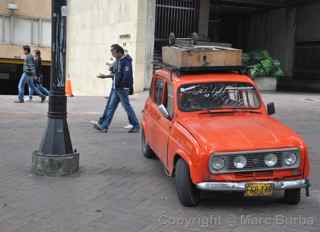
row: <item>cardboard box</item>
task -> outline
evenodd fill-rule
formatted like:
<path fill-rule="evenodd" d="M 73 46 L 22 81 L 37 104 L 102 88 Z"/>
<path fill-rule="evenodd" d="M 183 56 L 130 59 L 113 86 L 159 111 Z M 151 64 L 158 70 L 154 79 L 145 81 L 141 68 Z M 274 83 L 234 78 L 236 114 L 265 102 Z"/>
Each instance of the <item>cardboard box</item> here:
<path fill-rule="evenodd" d="M 214 46 L 195 46 L 190 48 L 170 47 L 162 47 L 162 57 L 163 63 L 179 68 L 184 67 L 191 67 L 214 66 L 242 66 L 242 50 L 233 48 Z"/>

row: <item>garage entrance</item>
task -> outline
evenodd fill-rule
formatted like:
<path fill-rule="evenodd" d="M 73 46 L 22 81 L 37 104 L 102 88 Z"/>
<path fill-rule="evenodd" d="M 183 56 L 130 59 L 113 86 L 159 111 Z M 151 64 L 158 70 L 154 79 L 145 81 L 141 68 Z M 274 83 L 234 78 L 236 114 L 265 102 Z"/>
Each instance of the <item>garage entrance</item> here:
<path fill-rule="evenodd" d="M 250 0 L 246 1 L 240 0 L 212 0 L 211 3 L 209 27 L 209 37 L 215 41 L 232 43 L 234 47 L 241 48 L 245 51 L 262 50 L 267 50 L 272 56 L 280 61 L 286 77 L 279 79 L 278 89 L 283 90 L 316 91 L 320 91 L 320 68 L 319 64 L 320 52 L 320 29 L 316 28 L 314 22 L 320 22 L 320 16 L 318 13 L 320 9 L 320 5 L 319 1 L 293 0 Z"/>

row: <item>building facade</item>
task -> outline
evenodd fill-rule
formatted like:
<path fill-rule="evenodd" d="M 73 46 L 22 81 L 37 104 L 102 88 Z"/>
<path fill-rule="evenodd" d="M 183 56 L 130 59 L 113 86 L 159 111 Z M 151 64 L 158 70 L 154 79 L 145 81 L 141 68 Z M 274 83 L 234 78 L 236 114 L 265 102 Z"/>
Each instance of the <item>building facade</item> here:
<path fill-rule="evenodd" d="M 51 57 L 50 47 L 51 43 L 51 0 L 0 0 L 0 84 L 0 94 L 15 94 L 17 82 L 22 72 L 23 56 L 22 45 L 30 45 L 33 50 L 37 49 L 41 50 L 45 66 L 45 72 L 49 77 L 49 65 Z"/>
<path fill-rule="evenodd" d="M 110 46 L 115 43 L 121 44 L 133 58 L 134 80 L 135 91 L 140 92 L 149 87 L 153 71 L 156 61 L 161 61 L 161 47 L 167 44 L 169 32 L 175 32 L 178 37 L 188 37 L 194 30 L 211 41 L 231 44 L 235 47 L 245 51 L 260 50 L 268 50 L 273 57 L 280 60 L 286 76 L 278 82 L 287 86 L 295 83 L 303 89 L 306 85 L 315 86 L 320 90 L 320 69 L 318 63 L 320 52 L 320 31 L 315 24 L 320 21 L 320 3 L 315 0 L 252 0 L 248 1 L 238 0 L 98 0 L 91 1 L 77 0 L 68 0 L 67 72 L 67 78 L 71 79 L 75 95 L 107 95 L 111 87 L 111 80 L 103 80 L 96 78 L 99 73 L 108 73 L 106 63 L 111 61 Z M 21 46 L 25 44 L 31 44 L 33 49 L 39 47 L 48 66 L 50 59 L 51 27 L 50 22 L 51 9 L 51 0 L 0 0 L 0 94 L 15 93 L 18 80 L 22 70 L 22 55 Z M 49 77 L 49 65 L 46 72 Z"/>

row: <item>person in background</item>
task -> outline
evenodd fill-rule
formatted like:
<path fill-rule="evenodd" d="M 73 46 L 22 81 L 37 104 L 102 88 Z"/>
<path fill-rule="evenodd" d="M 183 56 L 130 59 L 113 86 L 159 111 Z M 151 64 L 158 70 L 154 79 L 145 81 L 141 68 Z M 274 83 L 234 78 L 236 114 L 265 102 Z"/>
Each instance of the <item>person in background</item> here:
<path fill-rule="evenodd" d="M 46 96 L 49 96 L 49 92 L 43 85 L 43 79 L 42 62 L 41 54 L 40 50 L 35 50 L 34 62 L 35 64 L 35 75 L 34 84 L 37 89 L 43 94 Z M 28 90 L 32 92 L 32 89 L 30 89 Z"/>
<path fill-rule="evenodd" d="M 140 131 L 140 127 L 139 122 L 129 100 L 129 95 L 133 94 L 133 83 L 132 62 L 132 58 L 129 56 L 124 54 L 124 49 L 119 45 L 116 44 L 111 46 L 111 52 L 116 61 L 112 67 L 112 71 L 114 75 L 111 93 L 103 116 L 95 126 L 96 129 L 102 132 L 107 133 L 115 112 L 120 102 L 124 108 L 127 113 L 130 124 L 133 126 L 129 131 L 129 133 L 137 133 Z"/>
<path fill-rule="evenodd" d="M 23 68 L 23 73 L 20 79 L 18 86 L 18 100 L 14 102 L 17 103 L 24 103 L 24 94 L 25 86 L 26 82 L 31 90 L 31 94 L 29 91 L 29 97 L 31 97 L 30 100 L 32 100 L 32 94 L 34 91 L 38 94 L 41 99 L 41 102 L 45 102 L 46 96 L 39 91 L 34 85 L 33 78 L 35 75 L 35 70 L 34 59 L 31 53 L 31 49 L 29 45 L 24 45 L 23 47 L 23 51 L 25 56 Z"/>

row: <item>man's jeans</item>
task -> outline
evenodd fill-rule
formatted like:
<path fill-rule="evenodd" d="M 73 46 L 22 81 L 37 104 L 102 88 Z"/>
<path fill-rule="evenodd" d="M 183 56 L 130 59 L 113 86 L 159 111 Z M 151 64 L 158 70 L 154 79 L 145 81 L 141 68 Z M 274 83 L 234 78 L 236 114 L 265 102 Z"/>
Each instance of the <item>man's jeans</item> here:
<path fill-rule="evenodd" d="M 139 122 L 133 109 L 129 101 L 128 90 L 124 89 L 119 89 L 115 90 L 112 90 L 111 95 L 110 93 L 110 98 L 106 107 L 104 120 L 103 121 L 100 125 L 103 129 L 108 129 L 113 118 L 115 112 L 120 102 L 124 108 L 127 114 L 130 124 L 133 125 L 133 128 L 140 128 L 139 123 Z"/>
<path fill-rule="evenodd" d="M 43 95 L 48 96 L 49 96 L 49 92 L 44 86 L 39 83 L 35 81 L 34 84 L 35 84 L 35 88 L 39 90 Z M 31 95 L 32 97 L 33 93 L 33 92 L 29 86 L 29 92 L 30 90 L 32 94 Z"/>
<path fill-rule="evenodd" d="M 24 96 L 25 84 L 28 83 L 29 87 L 29 96 L 31 96 L 32 97 L 34 90 L 39 96 L 44 97 L 45 95 L 40 92 L 40 90 L 35 87 L 32 77 L 28 75 L 25 73 L 23 73 L 20 79 L 18 86 L 19 95 L 18 96 L 19 100 L 24 100 Z"/>
<path fill-rule="evenodd" d="M 113 93 L 114 89 L 111 89 L 110 93 L 107 100 L 107 105 L 106 103 L 105 109 L 102 116 L 99 118 L 98 124 L 101 125 L 104 121 L 106 118 L 107 113 L 110 102 L 111 97 Z"/>

